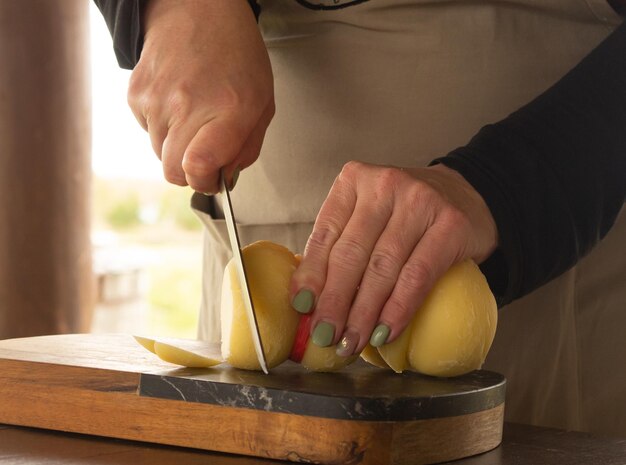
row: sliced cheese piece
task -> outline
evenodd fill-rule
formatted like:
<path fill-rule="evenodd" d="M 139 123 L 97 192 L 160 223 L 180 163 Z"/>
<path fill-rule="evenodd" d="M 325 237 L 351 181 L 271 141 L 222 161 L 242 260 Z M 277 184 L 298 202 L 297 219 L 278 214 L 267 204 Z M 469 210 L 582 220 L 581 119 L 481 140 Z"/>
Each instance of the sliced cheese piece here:
<path fill-rule="evenodd" d="M 380 355 L 378 349 L 372 346 L 368 343 L 363 350 L 360 355 L 362 359 L 371 364 L 380 368 L 390 369 L 391 368 Z"/>
<path fill-rule="evenodd" d="M 138 343 L 146 349 L 153 353 L 166 362 L 186 367 L 211 367 L 219 364 L 223 362 L 215 344 L 208 343 L 204 341 L 183 339 L 168 338 L 164 339 L 155 339 L 142 336 L 133 336 Z"/>
<path fill-rule="evenodd" d="M 219 364 L 224 361 L 218 358 L 211 358 L 171 344 L 157 340 L 154 344 L 155 354 L 161 359 L 167 362 L 185 367 L 200 368 L 211 367 Z"/>
<path fill-rule="evenodd" d="M 407 354 L 412 332 L 412 320 L 399 336 L 392 342 L 378 347 L 378 352 L 387 365 L 393 369 L 397 373 L 402 373 L 408 366 Z"/>
<path fill-rule="evenodd" d="M 154 346 L 155 340 L 153 339 L 141 336 L 136 336 L 135 334 L 134 338 L 138 343 L 146 349 L 154 354 L 156 354 Z"/>

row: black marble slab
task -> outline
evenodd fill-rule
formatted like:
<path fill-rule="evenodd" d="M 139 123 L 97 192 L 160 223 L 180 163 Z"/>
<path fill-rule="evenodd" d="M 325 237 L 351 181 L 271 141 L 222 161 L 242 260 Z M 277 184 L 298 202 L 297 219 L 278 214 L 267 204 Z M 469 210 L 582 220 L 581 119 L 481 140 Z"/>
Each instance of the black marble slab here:
<path fill-rule="evenodd" d="M 224 367 L 213 369 L 176 369 L 165 372 L 141 374 L 138 394 L 144 396 L 233 407 L 336 419 L 368 421 L 405 421 L 446 417 L 467 414 L 494 408 L 504 402 L 506 381 L 503 376 L 497 373 L 480 370 L 456 378 L 435 378 L 412 373 L 397 374 L 387 370 L 380 369 L 360 361 L 337 373 L 320 373 L 307 371 L 300 365 L 289 362 L 271 370 L 269 376 L 260 372 Z"/>

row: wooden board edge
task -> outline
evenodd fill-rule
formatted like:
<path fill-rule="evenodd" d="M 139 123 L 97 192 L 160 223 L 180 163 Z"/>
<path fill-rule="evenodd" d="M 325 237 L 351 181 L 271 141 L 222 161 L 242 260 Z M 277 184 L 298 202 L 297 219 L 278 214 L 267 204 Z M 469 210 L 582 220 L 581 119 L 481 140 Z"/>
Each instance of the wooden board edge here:
<path fill-rule="evenodd" d="M 137 396 L 138 374 L 99 369 L 0 359 L 0 423 L 41 428 L 186 447 L 267 458 L 311 463 L 376 465 L 385 464 L 399 465 L 434 463 L 473 455 L 496 447 L 501 441 L 504 404 L 488 410 L 460 416 L 402 422 L 383 422 L 340 420 L 170 400 Z"/>
<path fill-rule="evenodd" d="M 141 397 L 132 388 L 133 379 L 127 373 L 43 363 L 32 363 L 9 360 L 0 360 L 0 423 L 177 446 L 274 459 L 308 463 L 373 465 L 388 462 L 391 439 L 391 425 L 386 424 L 296 416 L 288 414 Z"/>
<path fill-rule="evenodd" d="M 392 454 L 391 465 L 423 465 L 451 461 L 483 453 L 496 448 L 502 441 L 504 418 L 504 403 L 490 409 L 470 414 L 404 423 L 397 423 L 394 428 L 391 450 Z"/>

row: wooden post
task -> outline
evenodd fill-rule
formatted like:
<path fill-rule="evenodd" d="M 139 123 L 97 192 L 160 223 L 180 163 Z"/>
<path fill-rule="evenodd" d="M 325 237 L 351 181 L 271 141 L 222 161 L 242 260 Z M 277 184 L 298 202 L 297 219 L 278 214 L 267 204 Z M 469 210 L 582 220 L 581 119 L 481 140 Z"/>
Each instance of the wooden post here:
<path fill-rule="evenodd" d="M 91 125 L 89 71 L 89 2 L 85 0 L 34 0 L 22 1 L 0 0 L 0 339 L 34 335 L 88 331 L 93 297 L 90 234 L 90 159 Z"/>

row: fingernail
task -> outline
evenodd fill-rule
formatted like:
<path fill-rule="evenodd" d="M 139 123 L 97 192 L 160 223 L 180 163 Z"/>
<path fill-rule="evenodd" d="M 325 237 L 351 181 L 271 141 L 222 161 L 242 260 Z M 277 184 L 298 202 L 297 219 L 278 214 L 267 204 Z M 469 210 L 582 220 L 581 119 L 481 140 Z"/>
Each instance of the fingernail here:
<path fill-rule="evenodd" d="M 240 172 L 240 168 L 241 167 L 237 166 L 234 171 L 232 177 L 231 185 L 229 190 L 231 191 L 234 189 L 239 177 Z"/>
<path fill-rule="evenodd" d="M 302 289 L 297 293 L 292 302 L 292 306 L 298 313 L 306 314 L 310 312 L 313 306 L 314 302 L 314 296 L 313 292 L 307 289 Z"/>
<path fill-rule="evenodd" d="M 335 328 L 333 324 L 327 322 L 321 321 L 316 326 L 314 330 L 312 335 L 312 339 L 313 343 L 321 347 L 325 347 L 329 346 L 332 342 L 334 335 Z"/>
<path fill-rule="evenodd" d="M 389 336 L 390 332 L 390 328 L 384 324 L 379 324 L 374 330 L 371 336 L 370 340 L 370 344 L 374 347 L 379 347 L 383 345 L 386 341 Z"/>
<path fill-rule="evenodd" d="M 336 348 L 336 355 L 343 357 L 347 357 L 353 355 L 356 348 L 359 342 L 360 338 L 359 334 L 349 328 L 344 334 L 342 338 Z"/>

